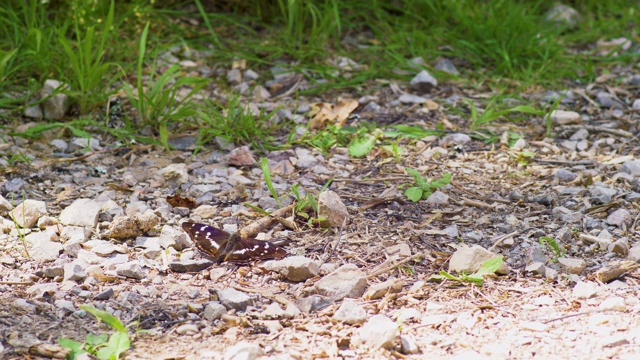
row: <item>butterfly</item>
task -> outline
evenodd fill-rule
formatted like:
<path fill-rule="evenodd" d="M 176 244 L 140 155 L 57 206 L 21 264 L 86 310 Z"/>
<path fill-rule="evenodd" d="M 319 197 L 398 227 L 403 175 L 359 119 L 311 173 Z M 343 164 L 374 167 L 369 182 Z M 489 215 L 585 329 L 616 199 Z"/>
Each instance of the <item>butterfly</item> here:
<path fill-rule="evenodd" d="M 183 230 L 188 234 L 194 243 L 196 248 L 208 258 L 219 263 L 227 261 L 232 262 L 248 262 L 254 260 L 281 258 L 287 255 L 287 251 L 280 247 L 265 241 L 257 240 L 253 238 L 243 238 L 237 233 L 232 234 L 209 225 L 189 222 L 184 222 L 182 225 Z"/>

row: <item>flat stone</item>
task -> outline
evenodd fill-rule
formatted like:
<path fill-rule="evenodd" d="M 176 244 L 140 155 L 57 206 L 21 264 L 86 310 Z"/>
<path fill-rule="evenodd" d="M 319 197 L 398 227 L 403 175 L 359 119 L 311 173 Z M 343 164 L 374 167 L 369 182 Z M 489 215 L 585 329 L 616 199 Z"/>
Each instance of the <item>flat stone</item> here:
<path fill-rule="evenodd" d="M 332 300 L 335 301 L 341 300 L 346 297 L 353 298 L 358 298 L 364 293 L 367 283 L 366 275 L 354 264 L 346 264 L 337 269 L 320 280 L 314 286 L 317 293 L 320 295 L 326 296 Z"/>
<path fill-rule="evenodd" d="M 376 315 L 372 317 L 359 329 L 358 334 L 359 339 L 367 346 L 373 349 L 385 348 L 390 350 L 395 344 L 395 340 L 399 333 L 397 324 L 385 315 Z"/>
<path fill-rule="evenodd" d="M 65 310 L 68 312 L 74 312 L 76 309 L 72 301 L 62 299 L 59 299 L 55 300 L 54 304 L 57 308 Z"/>
<path fill-rule="evenodd" d="M 586 263 L 583 259 L 574 258 L 560 257 L 558 259 L 558 263 L 562 269 L 571 274 L 581 274 L 586 267 Z"/>
<path fill-rule="evenodd" d="M 404 285 L 404 281 L 398 279 L 392 278 L 380 283 L 371 285 L 364 295 L 364 299 L 372 300 L 381 298 L 390 293 L 399 293 L 402 289 Z"/>
<path fill-rule="evenodd" d="M 428 100 L 427 99 L 423 97 L 411 94 L 402 94 L 398 99 L 401 103 L 410 104 L 420 104 L 424 103 Z"/>
<path fill-rule="evenodd" d="M 99 213 L 105 201 L 101 201 L 83 198 L 84 199 L 77 199 L 70 205 L 65 208 L 60 214 L 60 221 L 63 225 L 80 226 L 92 228 L 96 228 Z"/>
<path fill-rule="evenodd" d="M 51 241 L 52 234 L 48 232 L 35 232 L 25 236 L 25 241 L 32 246 L 30 246 L 29 254 L 31 258 L 37 261 L 47 262 L 57 260 L 63 250 L 63 245 L 58 242 Z"/>
<path fill-rule="evenodd" d="M 348 210 L 338 194 L 330 190 L 324 190 L 318 197 L 318 217 L 325 220 L 321 220 L 320 225 L 324 227 L 341 227 L 346 219 L 348 219 Z"/>
<path fill-rule="evenodd" d="M 173 271 L 178 273 L 182 273 L 199 272 L 212 266 L 214 263 L 213 261 L 206 259 L 199 259 L 195 260 L 182 260 L 170 262 L 168 266 Z"/>
<path fill-rule="evenodd" d="M 228 309 L 234 309 L 237 311 L 245 311 L 248 306 L 254 306 L 254 299 L 245 293 L 239 291 L 232 288 L 225 288 L 227 289 L 216 290 L 220 303 Z"/>
<path fill-rule="evenodd" d="M 189 181 L 187 164 L 181 163 L 179 164 L 172 164 L 167 166 L 159 171 L 160 175 L 168 182 L 174 185 L 180 185 L 185 183 Z"/>
<path fill-rule="evenodd" d="M 368 317 L 368 315 L 366 311 L 358 302 L 351 299 L 345 299 L 337 311 L 334 313 L 333 318 L 346 324 L 353 325 L 357 325 L 365 323 Z"/>
<path fill-rule="evenodd" d="M 400 352 L 403 354 L 407 355 L 416 354 L 420 353 L 420 349 L 414 337 L 410 335 L 401 335 L 400 338 L 401 348 Z"/>
<path fill-rule="evenodd" d="M 227 310 L 221 303 L 216 301 L 211 302 L 207 303 L 202 314 L 203 318 L 209 321 L 214 321 L 222 318 L 223 315 L 226 314 Z"/>
<path fill-rule="evenodd" d="M 436 87 L 437 87 L 438 83 L 436 79 L 430 74 L 425 70 L 421 70 L 410 82 L 410 87 L 415 90 L 423 92 L 427 92 Z"/>
<path fill-rule="evenodd" d="M 107 300 L 113 297 L 115 293 L 114 292 L 113 287 L 112 289 L 111 287 L 104 290 L 98 294 L 93 298 L 96 300 Z"/>
<path fill-rule="evenodd" d="M 117 275 L 139 280 L 143 279 L 145 277 L 145 273 L 142 268 L 137 261 L 131 261 L 126 263 L 117 265 L 116 270 Z"/>
<path fill-rule="evenodd" d="M 558 124 L 561 125 L 578 124 L 582 123 L 582 118 L 580 114 L 573 111 L 555 110 L 550 114 L 550 118 Z"/>
<path fill-rule="evenodd" d="M 555 3 L 547 12 L 544 17 L 545 21 L 553 23 L 571 29 L 577 27 L 580 20 L 580 15 L 578 11 L 571 7 L 567 5 L 559 3 Z"/>
<path fill-rule="evenodd" d="M 263 355 L 263 351 L 261 347 L 257 344 L 250 343 L 245 341 L 242 341 L 228 348 L 225 352 L 223 359 L 226 360 L 253 360 L 258 358 Z"/>
<path fill-rule="evenodd" d="M 460 273 L 464 272 L 473 273 L 479 270 L 485 262 L 500 255 L 491 252 L 478 245 L 474 245 L 470 247 L 466 245 L 462 245 L 452 256 L 449 262 L 448 272 L 453 272 Z M 508 274 L 508 266 L 503 262 L 499 269 L 495 272 L 499 274 Z"/>
<path fill-rule="evenodd" d="M 10 218 L 14 221 L 22 228 L 30 228 L 34 227 L 40 217 L 47 214 L 47 210 L 46 203 L 42 201 L 28 199 L 23 202 L 14 208 L 9 214 Z"/>
<path fill-rule="evenodd" d="M 587 282 L 583 281 L 579 281 L 574 287 L 572 294 L 573 297 L 579 299 L 587 299 L 595 296 L 598 291 L 598 285 L 590 281 Z"/>
<path fill-rule="evenodd" d="M 626 225 L 630 225 L 631 221 L 633 220 L 631 215 L 629 211 L 625 208 L 621 208 L 616 210 L 609 215 L 606 220 L 609 225 L 618 226 Z"/>
<path fill-rule="evenodd" d="M 450 60 L 445 58 L 445 59 L 440 60 L 434 67 L 436 69 L 440 71 L 442 71 L 449 74 L 456 75 L 456 76 L 460 74 L 460 72 Z M 437 86 L 437 81 L 436 84 Z"/>
<path fill-rule="evenodd" d="M 71 263 L 64 264 L 64 281 L 74 281 L 79 282 L 84 280 L 87 276 L 87 274 L 84 267 L 76 262 Z"/>
<path fill-rule="evenodd" d="M 327 297 L 319 295 L 311 295 L 311 296 L 300 298 L 295 301 L 296 305 L 302 312 L 307 314 L 315 312 L 323 309 L 330 305 L 334 302 Z"/>
<path fill-rule="evenodd" d="M 611 253 L 614 253 L 622 257 L 626 257 L 628 255 L 629 251 L 629 241 L 627 237 L 624 237 L 617 240 L 611 244 L 607 247 L 607 251 Z"/>
<path fill-rule="evenodd" d="M 636 177 L 640 176 L 640 160 L 628 160 L 622 164 L 620 171 L 626 173 L 630 174 L 635 177 Z"/>
<path fill-rule="evenodd" d="M 297 282 L 301 282 L 318 275 L 320 271 L 319 263 L 312 259 L 301 256 L 292 256 L 281 260 L 265 262 L 263 266 L 268 270 L 277 272 L 290 281 Z"/>
<path fill-rule="evenodd" d="M 181 335 L 190 334 L 194 334 L 198 332 L 199 330 L 197 325 L 193 324 L 185 324 L 178 326 L 175 330 L 177 334 Z"/>
<path fill-rule="evenodd" d="M 237 147 L 237 148 L 233 149 L 229 155 L 228 164 L 234 166 L 252 166 L 258 164 L 248 146 Z"/>
<path fill-rule="evenodd" d="M 427 200 L 426 201 L 428 205 L 439 207 L 437 206 L 444 206 L 448 204 L 449 196 L 438 190 L 434 192 L 427 198 Z"/>

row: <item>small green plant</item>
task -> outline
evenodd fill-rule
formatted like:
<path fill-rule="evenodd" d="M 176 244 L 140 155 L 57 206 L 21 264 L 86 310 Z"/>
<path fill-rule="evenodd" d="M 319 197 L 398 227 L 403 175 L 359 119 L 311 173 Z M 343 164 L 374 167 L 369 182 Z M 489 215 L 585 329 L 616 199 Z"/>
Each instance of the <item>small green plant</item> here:
<path fill-rule="evenodd" d="M 500 110 L 496 104 L 499 97 L 495 96 L 491 100 L 482 113 L 479 112 L 473 101 L 467 100 L 471 113 L 471 122 L 470 126 L 472 130 L 476 130 L 487 124 L 492 122 L 505 115 L 513 113 L 521 113 L 530 114 L 538 116 L 542 116 L 546 114 L 544 111 L 538 110 L 529 105 L 522 105 Z"/>
<path fill-rule="evenodd" d="M 412 186 L 406 189 L 404 194 L 410 201 L 417 202 L 423 199 L 427 199 L 436 189 L 446 186 L 451 182 L 452 175 L 448 173 L 443 174 L 440 178 L 430 181 L 425 177 L 423 177 L 416 169 L 407 168 L 406 172 L 410 174 L 414 179 L 416 186 Z"/>
<path fill-rule="evenodd" d="M 198 119 L 201 121 L 197 150 L 210 140 L 216 137 L 220 137 L 230 142 L 237 144 L 252 144 L 257 149 L 273 150 L 279 148 L 274 145 L 275 141 L 271 135 L 286 124 L 271 124 L 271 120 L 275 117 L 276 110 L 269 112 L 262 112 L 256 115 L 245 105 L 240 97 L 235 96 L 228 99 L 226 104 L 208 100 L 200 107 Z"/>
<path fill-rule="evenodd" d="M 517 163 L 521 165 L 527 165 L 533 160 L 535 156 L 535 152 L 529 151 L 522 151 L 518 153 L 516 160 Z"/>
<path fill-rule="evenodd" d="M 459 282 L 464 282 L 473 283 L 479 286 L 483 286 L 484 275 L 493 274 L 499 269 L 503 262 L 502 256 L 498 256 L 484 262 L 482 266 L 475 273 L 471 274 L 462 273 L 458 276 L 454 276 L 443 270 L 437 275 L 432 275 L 429 280 L 432 281 L 436 281 L 440 282 L 446 279 Z"/>
<path fill-rule="evenodd" d="M 106 52 L 107 41 L 112 34 L 115 1 L 111 0 L 108 14 L 102 23 L 102 29 L 96 32 L 96 27 L 92 25 L 82 30 L 80 26 L 81 18 L 80 11 L 75 6 L 74 27 L 76 42 L 75 47 L 66 37 L 66 31 L 61 31 L 59 35 L 59 42 L 68 58 L 70 66 L 74 75 L 71 84 L 73 89 L 69 93 L 77 100 L 81 114 L 89 110 L 100 100 L 106 100 L 110 93 L 105 91 L 123 72 L 117 71 L 105 82 L 106 75 L 109 68 L 118 65 L 102 61 Z M 97 34 L 101 34 L 97 40 Z"/>
<path fill-rule="evenodd" d="M 116 360 L 120 359 L 122 354 L 130 348 L 130 340 L 127 328 L 121 323 L 119 319 L 105 311 L 100 310 L 88 305 L 81 305 L 80 308 L 94 315 L 100 321 L 102 321 L 116 331 L 110 337 L 106 333 L 99 335 L 88 334 L 83 343 L 64 338 L 59 339 L 59 344 L 63 347 L 71 350 L 66 359 L 75 359 L 82 354 L 87 353 L 96 357 L 101 360 Z"/>
<path fill-rule="evenodd" d="M 565 248 L 560 246 L 552 237 L 545 236 L 541 236 L 539 239 L 539 243 L 554 255 L 554 262 L 557 262 L 557 259 L 564 256 L 566 252 Z"/>
<path fill-rule="evenodd" d="M 137 110 L 140 117 L 144 124 L 157 127 L 162 145 L 168 149 L 168 124 L 184 121 L 191 117 L 195 116 L 198 112 L 193 101 L 193 95 L 205 86 L 208 80 L 203 78 L 187 77 L 181 77 L 180 65 L 173 65 L 159 76 L 155 77 L 155 63 L 150 73 L 147 89 L 143 85 L 143 69 L 149 25 L 148 21 L 141 35 L 138 57 L 136 95 L 129 84 L 124 83 L 124 90 L 129 100 Z M 185 95 L 178 94 L 182 87 L 190 87 L 189 92 Z"/>
<path fill-rule="evenodd" d="M 269 167 L 268 160 L 267 158 L 261 158 L 260 161 L 260 166 L 263 172 L 264 179 L 268 189 L 280 208 L 282 208 L 282 204 L 278 195 L 273 185 L 272 181 Z"/>

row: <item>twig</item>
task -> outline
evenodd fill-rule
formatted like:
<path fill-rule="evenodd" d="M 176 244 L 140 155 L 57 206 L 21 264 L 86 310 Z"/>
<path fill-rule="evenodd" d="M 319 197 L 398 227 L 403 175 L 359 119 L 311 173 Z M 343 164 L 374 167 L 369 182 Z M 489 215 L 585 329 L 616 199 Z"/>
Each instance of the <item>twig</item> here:
<path fill-rule="evenodd" d="M 596 313 L 600 313 L 608 311 L 612 311 L 608 309 L 592 309 L 594 310 L 590 310 L 582 312 L 571 314 L 566 315 L 559 317 L 540 321 L 544 324 L 547 324 L 556 321 L 574 317 L 584 315 Z"/>
<path fill-rule="evenodd" d="M 600 126 L 588 125 L 565 125 L 560 127 L 563 130 L 576 130 L 585 129 L 589 131 L 605 133 L 622 137 L 628 138 L 632 138 L 635 136 L 630 132 L 619 129 L 613 129 L 605 127 Z"/>
<path fill-rule="evenodd" d="M 0 285 L 32 285 L 35 283 L 32 281 L 0 281 Z"/>
<path fill-rule="evenodd" d="M 417 254 L 402 260 L 377 271 L 367 276 L 367 280 L 372 279 L 378 276 L 391 270 L 395 269 L 399 266 L 422 257 L 423 257 L 423 253 L 417 253 Z"/>
<path fill-rule="evenodd" d="M 263 217 L 252 223 L 240 230 L 239 229 L 239 234 L 243 237 L 251 237 L 253 236 L 262 230 L 268 227 L 273 223 L 277 221 L 276 217 L 287 217 L 284 215 L 293 210 L 295 206 L 295 203 L 272 212 L 272 213 L 267 216 Z"/>
<path fill-rule="evenodd" d="M 321 266 L 327 261 L 331 258 L 337 249 L 342 237 L 342 232 L 347 220 L 347 217 L 345 217 L 341 226 L 339 230 L 337 239 L 336 243 L 328 257 L 325 259 L 323 261 L 320 265 Z M 323 250 L 323 252 L 326 248 L 326 245 Z M 327 245 L 329 244 L 328 242 Z"/>
<path fill-rule="evenodd" d="M 507 234 L 501 236 L 494 240 L 494 244 L 487 250 L 491 251 L 506 239 L 513 236 L 517 235 L 520 232 L 518 231 L 514 231 L 514 232 Z"/>

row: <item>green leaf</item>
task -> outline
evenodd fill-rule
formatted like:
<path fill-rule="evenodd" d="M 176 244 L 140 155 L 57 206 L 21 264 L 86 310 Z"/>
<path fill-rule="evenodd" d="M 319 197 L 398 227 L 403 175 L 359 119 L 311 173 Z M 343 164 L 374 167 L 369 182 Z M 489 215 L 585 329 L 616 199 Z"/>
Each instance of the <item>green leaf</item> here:
<path fill-rule="evenodd" d="M 365 156 L 375 147 L 376 137 L 368 134 L 355 138 L 349 145 L 348 150 L 350 155 L 354 157 L 360 157 Z"/>
<path fill-rule="evenodd" d="M 119 359 L 121 354 L 126 351 L 130 348 L 130 340 L 128 334 L 123 332 L 117 332 L 112 334 L 110 338 L 108 343 L 108 347 L 114 350 L 116 360 Z"/>
<path fill-rule="evenodd" d="M 408 168 L 406 168 L 405 171 L 413 177 L 416 184 L 421 188 L 423 187 L 426 181 L 418 171 L 414 169 Z"/>
<path fill-rule="evenodd" d="M 282 205 L 278 195 L 273 185 L 267 158 L 261 158 L 260 161 L 260 166 L 263 172 L 263 175 L 265 179 L 266 184 L 272 196 L 275 200 L 280 208 L 282 208 Z"/>
<path fill-rule="evenodd" d="M 119 319 L 105 311 L 99 310 L 91 306 L 87 305 L 81 305 L 80 308 L 95 316 L 97 318 L 105 322 L 109 326 L 114 329 L 121 332 L 127 332 L 126 328 L 122 324 Z"/>
<path fill-rule="evenodd" d="M 98 346 L 96 345 L 101 345 L 106 343 L 108 339 L 108 335 L 104 334 L 96 335 L 89 333 L 86 338 L 85 343 L 94 347 Z"/>
<path fill-rule="evenodd" d="M 483 263 L 483 264 L 478 271 L 474 274 L 472 275 L 479 275 L 481 276 L 487 274 L 493 274 L 499 269 L 503 262 L 503 260 L 502 256 L 497 256 Z"/>
<path fill-rule="evenodd" d="M 70 351 L 65 358 L 68 360 L 74 360 L 80 355 L 87 352 L 83 348 L 83 343 L 78 342 L 64 338 L 57 340 L 62 348 L 70 349 Z"/>
<path fill-rule="evenodd" d="M 449 184 L 450 184 L 452 176 L 450 173 L 444 173 L 441 178 L 433 180 L 430 184 L 430 187 L 435 189 L 443 187 Z"/>
<path fill-rule="evenodd" d="M 423 191 L 421 188 L 417 187 L 411 187 L 406 190 L 405 191 L 405 196 L 410 200 L 414 202 L 417 202 L 422 199 Z"/>

